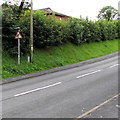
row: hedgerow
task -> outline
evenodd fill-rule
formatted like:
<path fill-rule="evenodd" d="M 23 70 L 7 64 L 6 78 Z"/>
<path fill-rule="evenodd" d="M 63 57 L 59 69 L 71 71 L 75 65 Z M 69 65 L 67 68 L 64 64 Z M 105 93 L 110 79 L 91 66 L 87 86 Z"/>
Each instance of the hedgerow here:
<path fill-rule="evenodd" d="M 80 18 L 81 19 L 75 18 L 70 18 L 68 21 L 60 20 L 55 19 L 54 15 L 52 16 L 48 16 L 44 15 L 44 13 L 40 11 L 35 11 L 33 15 L 33 20 L 34 30 L 33 28 L 34 36 L 33 34 L 34 42 L 34 48 L 40 49 L 49 46 L 57 46 L 65 43 L 68 42 L 78 45 L 82 44 L 86 42 L 88 43 L 91 42 L 96 42 L 108 40 L 119 39 L 120 37 L 120 21 L 116 20 L 110 21 L 100 20 L 96 21 L 92 21 L 87 18 L 86 19 Z M 13 39 L 16 33 L 17 32 L 15 28 L 19 25 L 21 29 L 21 33 L 23 37 L 21 41 L 21 52 L 24 54 L 28 52 L 29 43 L 30 35 L 30 11 L 26 11 L 22 14 L 21 15 L 20 19 L 18 21 L 15 11 L 15 9 L 11 8 L 6 8 L 8 9 L 3 9 L 2 13 L 3 23 L 3 33 L 2 37 L 3 41 L 3 49 L 8 50 L 9 50 L 11 54 L 15 53 L 15 50 L 17 53 L 17 40 Z"/>
<path fill-rule="evenodd" d="M 120 22 L 118 20 L 110 21 L 100 20 L 93 22 L 95 21 L 88 20 L 88 18 L 84 19 L 72 19 L 69 23 L 70 25 L 69 30 L 70 32 L 69 36 L 69 40 L 73 43 L 77 44 L 78 45 L 85 42 L 96 42 L 100 41 L 111 40 L 115 39 L 120 38 L 120 30 L 118 26 L 120 26 Z"/>

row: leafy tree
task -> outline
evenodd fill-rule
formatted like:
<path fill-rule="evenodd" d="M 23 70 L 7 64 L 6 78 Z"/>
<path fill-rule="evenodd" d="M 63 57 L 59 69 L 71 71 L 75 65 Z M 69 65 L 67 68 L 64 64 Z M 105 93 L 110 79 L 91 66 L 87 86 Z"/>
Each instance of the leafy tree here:
<path fill-rule="evenodd" d="M 18 5 L 19 4 L 19 0 L 3 0 L 3 3 L 5 3 L 9 5 L 15 5 L 13 4 Z"/>
<path fill-rule="evenodd" d="M 114 7 L 110 6 L 106 6 L 102 8 L 99 13 L 97 17 L 100 19 L 109 20 L 107 21 L 113 20 L 116 16 L 117 14 L 118 16 L 118 12 Z"/>
<path fill-rule="evenodd" d="M 2 41 L 3 48 L 4 50 L 8 50 L 9 49 L 10 54 L 16 54 L 17 50 L 17 40 L 14 39 L 15 35 L 17 31 L 17 28 L 20 27 L 21 31 L 22 34 L 22 29 L 19 22 L 21 17 L 25 17 L 20 15 L 25 12 L 25 10 L 29 9 L 28 8 L 24 8 L 21 12 L 20 14 L 19 11 L 19 6 L 16 4 L 12 5 L 10 2 L 9 4 L 6 2 L 2 4 L 2 13 L 0 13 L 0 14 L 2 17 L 2 39 L 3 43 Z M 21 42 L 21 44 L 23 47 L 21 48 L 21 52 L 24 53 L 28 52 L 26 51 L 27 47 L 26 46 L 25 40 L 24 38 Z M 28 21 L 30 21 L 29 19 Z"/>
<path fill-rule="evenodd" d="M 15 6 L 11 5 L 7 4 L 8 3 L 3 3 L 2 6 L 2 39 L 3 49 L 14 51 L 14 48 L 15 50 L 17 46 L 17 42 L 14 38 L 17 31 L 16 29 L 19 25 L 19 20 L 17 14 L 18 16 L 17 12 L 18 10 L 18 6 L 14 5 Z"/>
<path fill-rule="evenodd" d="M 89 18 L 84 19 L 80 18 L 81 19 L 73 18 L 69 19 L 69 21 L 67 21 L 57 20 L 54 16 L 48 16 L 44 15 L 44 12 L 40 11 L 35 11 L 33 14 L 33 18 L 34 30 L 33 28 L 34 47 L 35 49 L 39 49 L 50 46 L 56 46 L 69 42 L 71 42 L 77 45 L 78 45 L 88 42 L 86 43 L 92 42 L 116 39 L 116 38 L 120 38 L 120 22 L 117 20 L 111 21 L 103 20 L 99 20 L 94 22 L 88 19 Z M 21 12 L 20 17 L 19 17 L 18 13 L 19 7 L 16 5 L 2 4 L 3 9 L 0 13 L 0 18 L 2 18 L 2 40 L 3 50 L 8 50 L 11 55 L 15 55 L 16 57 L 17 47 L 17 40 L 14 39 L 15 35 L 17 31 L 16 28 L 19 26 L 21 29 L 21 33 L 23 37 L 21 41 L 21 52 L 24 54 L 28 53 L 29 40 L 30 36 L 30 12 L 29 10 Z"/>

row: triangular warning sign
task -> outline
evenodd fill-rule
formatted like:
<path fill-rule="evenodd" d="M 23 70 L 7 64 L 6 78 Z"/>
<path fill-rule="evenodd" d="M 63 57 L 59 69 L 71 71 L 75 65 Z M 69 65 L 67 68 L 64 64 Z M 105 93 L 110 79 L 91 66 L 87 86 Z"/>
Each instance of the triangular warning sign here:
<path fill-rule="evenodd" d="M 18 31 L 15 37 L 15 39 L 22 39 L 22 37 L 20 33 Z"/>

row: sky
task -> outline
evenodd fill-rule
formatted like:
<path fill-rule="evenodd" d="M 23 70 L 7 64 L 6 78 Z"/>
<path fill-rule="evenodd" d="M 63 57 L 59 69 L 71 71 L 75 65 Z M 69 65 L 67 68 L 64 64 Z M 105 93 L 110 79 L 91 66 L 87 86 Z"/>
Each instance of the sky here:
<path fill-rule="evenodd" d="M 81 16 L 84 18 L 87 17 L 92 20 L 96 20 L 100 10 L 105 6 L 112 6 L 117 9 L 118 9 L 118 3 L 120 0 L 33 0 L 33 8 L 34 10 L 39 9 L 50 7 L 53 11 L 57 12 L 70 16 L 78 18 Z M 22 0 L 18 0 L 16 1 L 20 1 Z"/>
<path fill-rule="evenodd" d="M 79 18 L 80 16 L 80 15 L 85 18 L 87 15 L 89 19 L 96 20 L 97 17 L 96 17 L 99 13 L 100 10 L 105 6 L 112 6 L 117 9 L 118 9 L 118 3 L 120 0 L 33 0 L 33 8 L 35 9 L 39 9 L 49 7 L 54 11 L 68 15 L 74 17 Z"/>

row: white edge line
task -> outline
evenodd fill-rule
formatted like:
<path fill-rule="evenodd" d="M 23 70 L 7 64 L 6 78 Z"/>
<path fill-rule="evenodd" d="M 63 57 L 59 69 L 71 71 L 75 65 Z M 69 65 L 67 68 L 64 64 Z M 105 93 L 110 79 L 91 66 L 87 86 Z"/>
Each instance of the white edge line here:
<path fill-rule="evenodd" d="M 38 88 L 28 91 L 14 95 L 14 97 L 16 97 L 20 96 L 34 92 L 40 90 L 44 89 L 58 85 L 62 83 L 63 82 L 57 82 L 59 83 L 52 84 L 44 87 Z"/>
<path fill-rule="evenodd" d="M 80 76 L 76 77 L 77 79 L 83 77 L 96 73 L 102 71 L 100 70 L 96 70 L 98 71 L 91 72 Z"/>
<path fill-rule="evenodd" d="M 120 93 L 116 95 L 109 99 L 97 106 L 85 113 L 76 118 L 77 120 L 83 118 L 84 118 L 90 114 L 91 113 L 98 109 L 109 102 L 115 98 L 117 98 L 120 94 Z"/>

